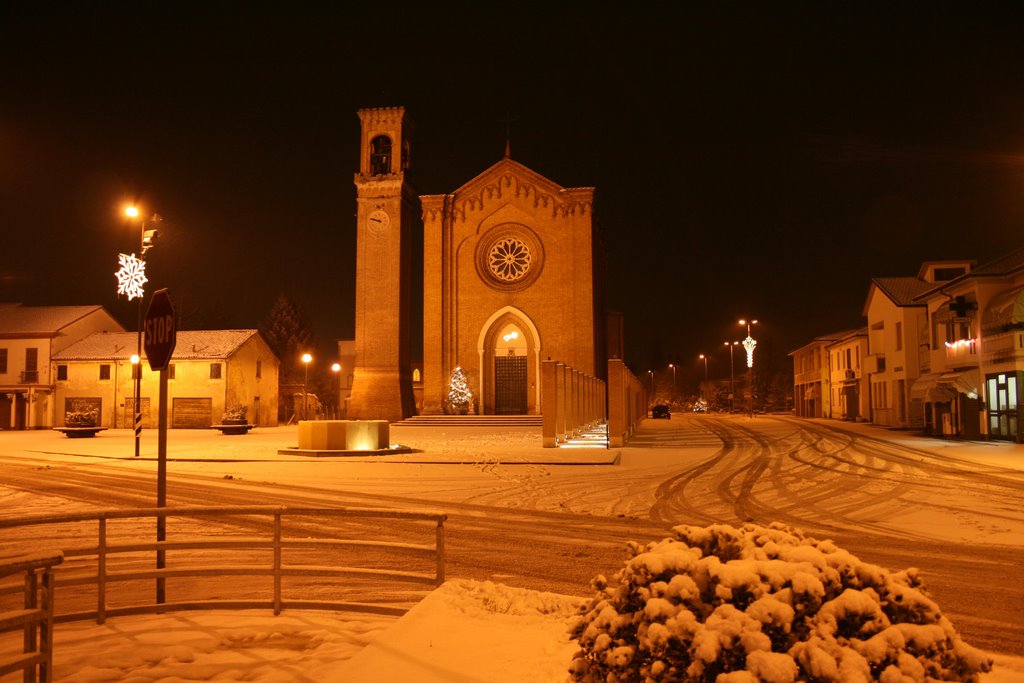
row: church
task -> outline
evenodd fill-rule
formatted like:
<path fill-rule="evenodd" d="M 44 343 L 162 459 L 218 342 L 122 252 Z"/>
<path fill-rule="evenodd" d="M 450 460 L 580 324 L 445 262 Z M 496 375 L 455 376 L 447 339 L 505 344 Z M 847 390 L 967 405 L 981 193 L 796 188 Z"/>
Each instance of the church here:
<path fill-rule="evenodd" d="M 593 377 L 603 378 L 606 371 L 605 250 L 594 215 L 594 187 L 565 188 L 511 158 L 506 145 L 505 157 L 458 188 L 444 194 L 415 195 L 407 177 L 412 146 L 412 124 L 402 106 L 361 110 L 361 158 L 355 181 L 357 193 L 357 246 L 355 363 L 348 418 L 399 420 L 416 414 L 444 414 L 452 370 L 461 366 L 473 396 L 470 412 L 485 415 L 541 415 L 541 362 L 547 360 L 559 361 Z M 410 358 L 410 303 L 415 291 L 423 296 L 423 391 L 420 406 L 413 397 Z M 423 234 L 423 273 L 412 273 L 412 236 Z"/>

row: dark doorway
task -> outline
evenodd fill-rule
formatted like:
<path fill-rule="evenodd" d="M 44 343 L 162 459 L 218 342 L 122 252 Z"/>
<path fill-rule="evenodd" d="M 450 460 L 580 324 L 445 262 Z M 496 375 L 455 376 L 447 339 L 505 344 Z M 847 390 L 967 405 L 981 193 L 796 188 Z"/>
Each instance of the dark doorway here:
<path fill-rule="evenodd" d="M 495 414 L 504 415 L 527 414 L 527 356 L 495 356 Z"/>

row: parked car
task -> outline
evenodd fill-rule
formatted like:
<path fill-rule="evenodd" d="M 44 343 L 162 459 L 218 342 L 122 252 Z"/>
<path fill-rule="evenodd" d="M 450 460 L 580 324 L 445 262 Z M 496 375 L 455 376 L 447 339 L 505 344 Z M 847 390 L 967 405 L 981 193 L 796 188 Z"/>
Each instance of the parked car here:
<path fill-rule="evenodd" d="M 670 419 L 670 410 L 668 405 L 661 404 L 653 406 L 651 413 L 653 419 Z"/>

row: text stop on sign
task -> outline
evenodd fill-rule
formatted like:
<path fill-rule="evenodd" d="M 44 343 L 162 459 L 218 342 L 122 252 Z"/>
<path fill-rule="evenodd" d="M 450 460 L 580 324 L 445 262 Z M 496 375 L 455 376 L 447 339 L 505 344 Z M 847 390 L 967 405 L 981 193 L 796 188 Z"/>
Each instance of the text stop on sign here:
<path fill-rule="evenodd" d="M 166 369 L 169 362 L 176 343 L 176 331 L 175 316 L 172 303 L 166 289 L 161 289 L 154 293 L 147 312 L 144 323 L 144 347 L 151 369 L 155 371 Z"/>

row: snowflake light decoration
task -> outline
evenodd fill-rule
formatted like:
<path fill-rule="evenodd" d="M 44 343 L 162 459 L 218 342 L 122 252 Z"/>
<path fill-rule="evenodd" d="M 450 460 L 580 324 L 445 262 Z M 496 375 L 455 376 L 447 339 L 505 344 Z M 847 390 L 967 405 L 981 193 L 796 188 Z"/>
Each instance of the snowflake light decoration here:
<path fill-rule="evenodd" d="M 137 258 L 134 253 L 130 255 L 118 254 L 120 270 L 115 273 L 118 281 L 117 293 L 126 295 L 129 300 L 136 298 L 142 298 L 144 294 L 143 286 L 148 280 L 145 275 L 145 261 Z"/>
<path fill-rule="evenodd" d="M 749 336 L 748 336 L 743 340 L 742 344 L 747 354 L 747 368 L 753 368 L 753 354 L 757 343 L 756 340 Z"/>

